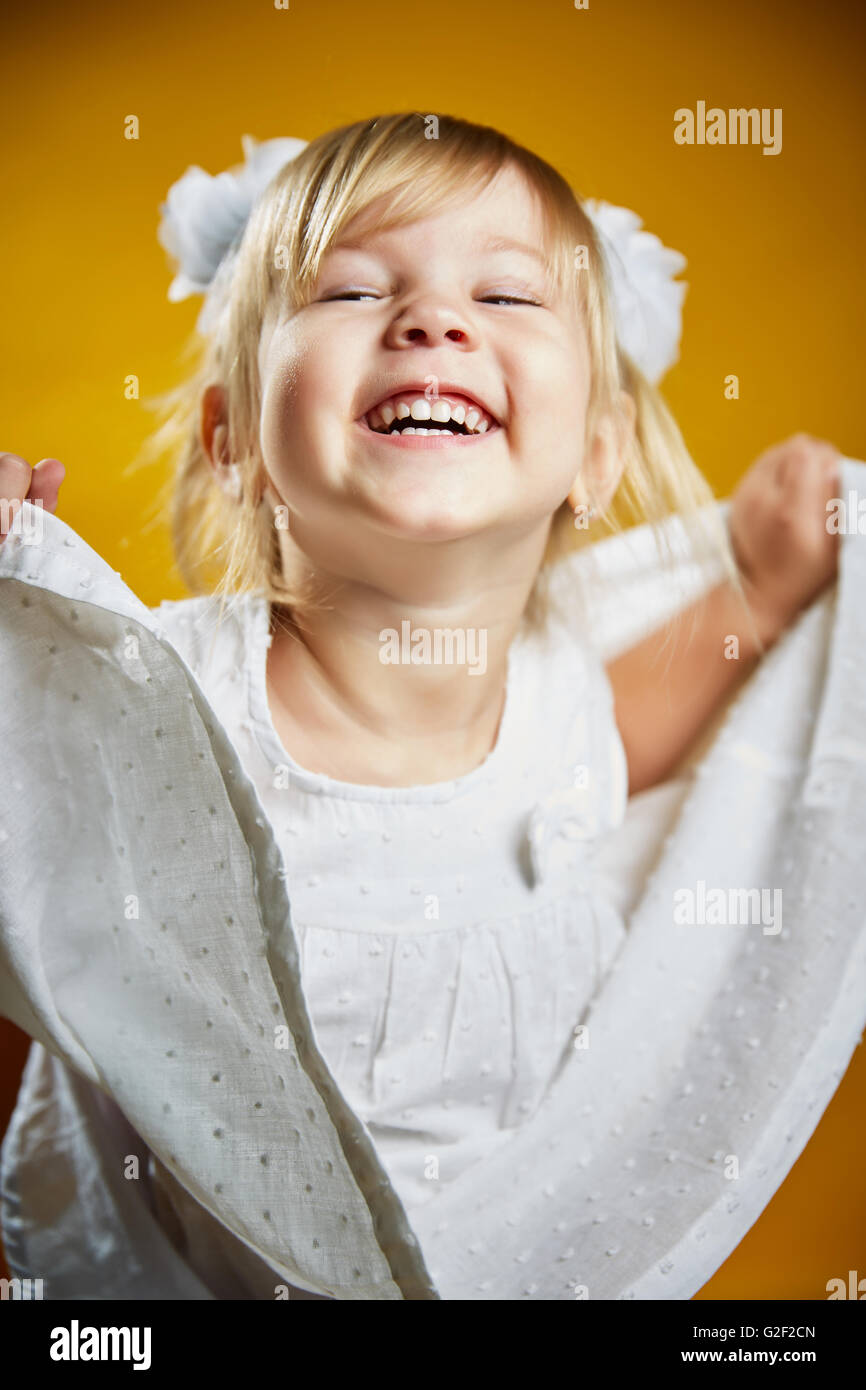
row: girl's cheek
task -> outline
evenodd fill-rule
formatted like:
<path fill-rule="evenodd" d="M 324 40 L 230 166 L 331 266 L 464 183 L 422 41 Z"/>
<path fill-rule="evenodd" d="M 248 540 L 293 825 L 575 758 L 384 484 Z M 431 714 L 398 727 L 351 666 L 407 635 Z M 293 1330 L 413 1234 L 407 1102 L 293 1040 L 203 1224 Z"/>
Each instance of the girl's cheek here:
<path fill-rule="evenodd" d="M 271 396 L 262 412 L 261 439 L 266 461 L 277 468 L 283 465 L 289 454 L 294 433 L 292 412 L 289 403 L 283 404 L 277 396 Z"/>

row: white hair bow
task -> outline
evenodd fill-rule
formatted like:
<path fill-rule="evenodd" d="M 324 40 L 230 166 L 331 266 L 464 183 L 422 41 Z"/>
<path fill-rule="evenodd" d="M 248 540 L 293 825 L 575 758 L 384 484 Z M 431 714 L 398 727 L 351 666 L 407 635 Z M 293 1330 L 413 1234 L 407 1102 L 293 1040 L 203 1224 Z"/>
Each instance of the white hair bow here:
<path fill-rule="evenodd" d="M 157 235 L 161 245 L 176 259 L 179 269 L 169 288 L 168 297 L 173 303 L 198 292 L 206 295 L 197 326 L 204 332 L 213 324 L 213 296 L 208 295 L 231 248 L 239 241 L 254 204 L 276 173 L 303 150 L 308 142 L 290 137 L 258 142 L 253 136 L 243 135 L 244 165 L 237 172 L 225 171 L 213 176 L 194 164 L 169 189 Z M 654 385 L 678 359 L 686 284 L 673 278 L 688 263 L 682 253 L 665 247 L 656 236 L 642 229 L 642 220 L 631 210 L 588 198 L 582 203 L 600 237 L 611 284 L 618 343 Z"/>
<path fill-rule="evenodd" d="M 197 326 L 201 332 L 207 332 L 214 322 L 214 296 L 207 293 L 218 282 L 218 273 L 230 250 L 240 239 L 254 204 L 279 170 L 298 155 L 308 142 L 290 137 L 258 142 L 252 136 L 244 135 L 242 141 L 245 163 L 237 172 L 225 171 L 213 177 L 197 165 L 192 165 L 169 189 L 166 202 L 159 207 L 162 217 L 157 234 L 159 242 L 177 262 L 179 269 L 169 288 L 168 299 L 174 303 L 199 292 L 206 296 Z"/>

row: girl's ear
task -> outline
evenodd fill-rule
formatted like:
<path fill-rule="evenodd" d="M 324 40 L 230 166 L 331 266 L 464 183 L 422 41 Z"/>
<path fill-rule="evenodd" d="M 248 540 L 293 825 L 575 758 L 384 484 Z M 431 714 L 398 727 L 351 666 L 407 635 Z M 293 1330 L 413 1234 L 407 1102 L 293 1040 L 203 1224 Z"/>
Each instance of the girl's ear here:
<path fill-rule="evenodd" d="M 588 444 L 580 470 L 566 498 L 572 509 L 580 505 L 592 504 L 598 514 L 608 507 L 618 487 L 628 456 L 629 447 L 634 435 L 636 419 L 636 402 L 628 392 L 621 390 L 618 395 L 616 408 L 601 417 L 592 438 Z"/>
<path fill-rule="evenodd" d="M 220 385 L 212 384 L 206 388 L 202 398 L 200 419 L 202 443 L 211 464 L 217 472 L 220 466 L 230 463 L 228 455 L 228 419 L 226 407 L 226 393 Z"/>
<path fill-rule="evenodd" d="M 235 502 L 240 502 L 242 493 L 241 466 L 231 462 L 228 445 L 228 420 L 226 404 L 226 394 L 223 387 L 216 383 L 207 387 L 203 395 L 201 409 L 201 434 L 203 446 L 213 469 L 218 484 L 228 498 Z"/>

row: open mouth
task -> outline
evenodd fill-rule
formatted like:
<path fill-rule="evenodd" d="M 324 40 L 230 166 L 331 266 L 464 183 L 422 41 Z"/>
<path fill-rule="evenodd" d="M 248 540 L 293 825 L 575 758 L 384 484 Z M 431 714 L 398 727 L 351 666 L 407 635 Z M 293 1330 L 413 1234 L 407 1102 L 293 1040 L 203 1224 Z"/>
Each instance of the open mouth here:
<path fill-rule="evenodd" d="M 395 421 L 388 427 L 374 429 L 368 422 L 367 416 L 357 422 L 367 437 L 381 441 L 385 447 L 422 448 L 472 447 L 500 432 L 500 426 L 494 423 L 483 431 L 472 431 L 452 422 L 446 425 L 432 421 L 415 422 L 401 429 Z"/>
<path fill-rule="evenodd" d="M 419 391 L 407 390 L 385 400 L 368 410 L 359 423 L 363 424 L 367 431 L 393 443 L 420 444 L 438 446 L 455 443 L 466 443 L 496 432 L 500 427 L 494 416 L 474 399 L 454 393 L 429 399 Z"/>

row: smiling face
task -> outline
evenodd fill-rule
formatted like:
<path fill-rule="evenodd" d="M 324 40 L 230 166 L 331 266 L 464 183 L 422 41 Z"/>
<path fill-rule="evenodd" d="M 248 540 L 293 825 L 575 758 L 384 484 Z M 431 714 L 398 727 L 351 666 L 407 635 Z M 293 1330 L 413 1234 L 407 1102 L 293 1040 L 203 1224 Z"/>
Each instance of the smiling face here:
<path fill-rule="evenodd" d="M 541 212 L 520 174 L 506 166 L 481 193 L 460 205 L 400 228 L 377 232 L 375 206 L 347 227 L 339 243 L 324 256 L 310 303 L 293 312 L 277 303 L 265 323 L 259 353 L 262 394 L 260 442 L 270 502 L 288 504 L 293 538 L 313 562 L 338 571 L 363 580 L 375 575 L 375 558 L 420 542 L 455 542 L 537 535 L 541 539 L 581 470 L 589 393 L 589 355 L 585 332 L 572 303 L 555 297 L 543 259 L 544 231 Z M 400 436 L 381 432 L 405 413 L 393 396 L 429 402 L 435 422 L 445 404 L 484 407 L 488 416 L 463 416 L 473 427 L 490 416 L 485 433 Z M 370 414 L 372 407 L 389 399 L 394 416 Z M 506 238 L 523 246 L 499 245 Z"/>

